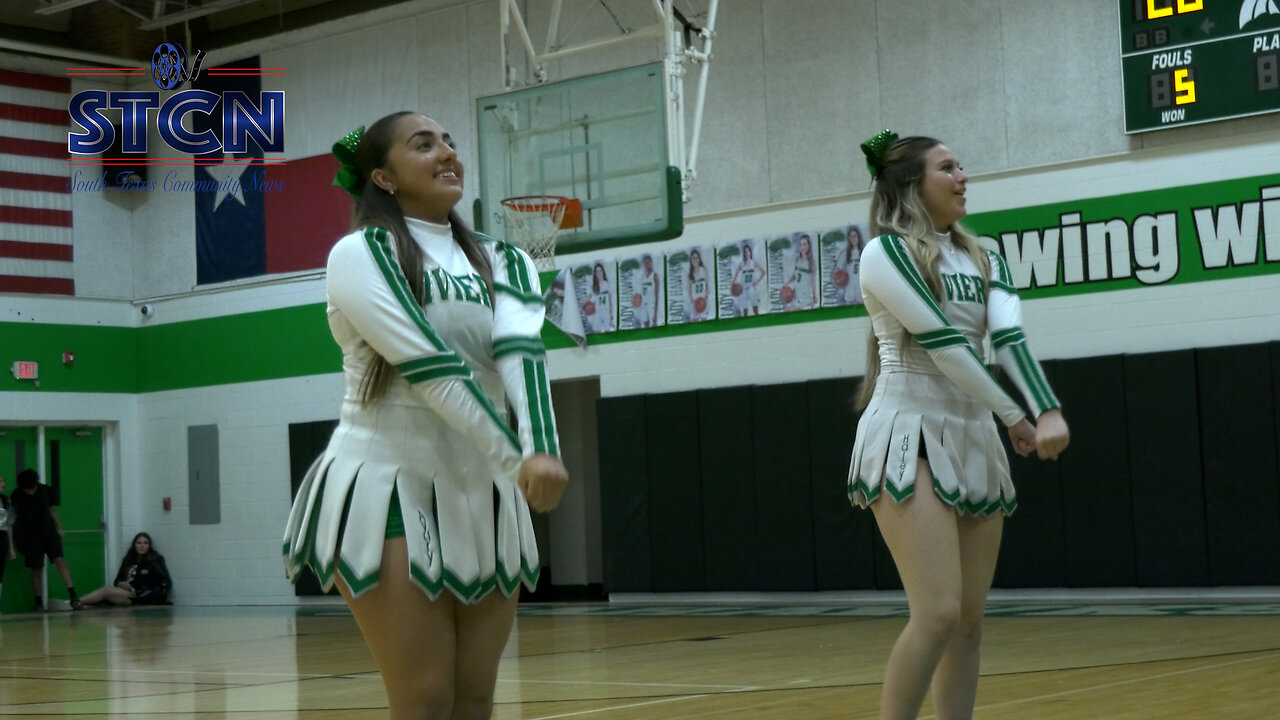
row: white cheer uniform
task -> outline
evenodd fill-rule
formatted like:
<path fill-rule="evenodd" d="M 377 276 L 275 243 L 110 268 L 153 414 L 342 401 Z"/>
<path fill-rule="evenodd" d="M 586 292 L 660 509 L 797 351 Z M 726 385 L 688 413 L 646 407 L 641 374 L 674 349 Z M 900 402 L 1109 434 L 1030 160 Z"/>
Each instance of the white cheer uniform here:
<path fill-rule="evenodd" d="M 949 235 L 940 235 L 943 300 L 934 300 L 904 242 L 896 236 L 883 235 L 868 245 L 861 255 L 860 285 L 879 345 L 881 368 L 872 399 L 859 420 L 848 480 L 848 493 L 852 503 L 865 508 L 885 491 L 899 503 L 915 492 L 917 457 L 926 456 L 933 475 L 933 491 L 958 512 L 976 515 L 1011 514 L 1016 506 L 1016 494 L 1010 478 L 1008 461 L 992 416 L 993 411 L 1007 427 L 1025 418 L 1024 412 L 991 377 L 978 353 L 989 330 L 999 361 L 1037 415 L 1060 406 L 1022 333 L 1020 303 L 1006 264 L 1000 256 L 990 252 L 991 272 L 986 285 L 968 254 L 954 247 Z"/>
<path fill-rule="evenodd" d="M 523 250 L 476 235 L 493 268 L 496 296 L 492 303 L 486 288 L 446 226 L 407 219 L 412 235 L 426 253 L 426 301 L 421 307 L 411 295 L 388 231 L 370 227 L 342 237 L 329 254 L 326 284 L 330 330 L 342 350 L 346 389 L 339 423 L 325 451 L 309 471 L 295 499 L 284 539 L 285 569 L 292 580 L 309 564 L 327 590 L 338 572 L 356 596 L 377 584 L 380 571 L 406 573 L 433 599 L 446 589 L 464 602 L 476 602 L 496 587 L 509 597 L 522 581 L 532 591 L 539 575 L 539 560 L 528 506 L 516 483 L 521 460 L 537 452 L 558 455 L 558 444 L 542 341 L 544 307 L 535 266 Z M 393 494 L 398 500 L 409 556 L 408 568 L 381 568 L 382 546 Z M 360 379 L 378 354 L 397 370 L 385 396 L 368 408 L 360 403 Z M 513 432 L 505 415 L 508 402 L 514 410 L 520 433 Z"/>

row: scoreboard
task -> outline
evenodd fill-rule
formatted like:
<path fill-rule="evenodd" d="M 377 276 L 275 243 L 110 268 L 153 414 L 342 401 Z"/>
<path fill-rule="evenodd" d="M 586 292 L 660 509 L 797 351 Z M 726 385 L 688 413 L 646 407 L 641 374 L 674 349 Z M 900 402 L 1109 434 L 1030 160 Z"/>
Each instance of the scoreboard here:
<path fill-rule="evenodd" d="M 1280 111 L 1280 0 L 1119 0 L 1125 133 L 1136 133 Z"/>

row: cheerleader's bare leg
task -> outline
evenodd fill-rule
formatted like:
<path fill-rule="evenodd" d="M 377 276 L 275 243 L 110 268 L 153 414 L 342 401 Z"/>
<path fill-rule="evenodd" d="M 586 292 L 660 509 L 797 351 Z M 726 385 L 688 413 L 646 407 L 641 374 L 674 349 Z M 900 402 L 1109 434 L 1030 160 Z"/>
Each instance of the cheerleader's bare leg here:
<path fill-rule="evenodd" d="M 922 458 L 918 461 L 914 495 L 900 504 L 885 494 L 871 505 L 879 528 L 893 557 L 906 592 L 909 608 L 909 620 L 893 647 L 886 669 L 882 692 L 880 717 L 884 720 L 912 720 L 917 717 L 935 670 L 960 624 L 962 601 L 961 553 L 956 512 L 932 491 L 932 474 L 926 461 Z"/>
<path fill-rule="evenodd" d="M 957 520 L 962 582 L 962 591 L 959 623 L 935 672 L 931 688 L 934 710 L 939 720 L 971 719 L 975 705 L 979 674 L 982 625 L 987 596 L 993 580 L 1002 534 L 1003 516 L 997 514 L 989 518 L 959 516 Z"/>
<path fill-rule="evenodd" d="M 456 639 L 455 696 L 452 720 L 488 720 L 492 714 L 499 662 L 510 635 L 516 611 L 519 589 L 508 599 L 495 589 L 476 605 L 459 605 L 456 612 Z"/>
<path fill-rule="evenodd" d="M 442 593 L 437 601 L 433 601 L 414 584 L 405 570 L 408 566 L 407 546 L 404 537 L 384 539 L 379 585 L 354 598 L 340 574 L 337 583 L 340 591 L 350 608 L 377 664 L 388 695 L 391 720 L 450 720 L 453 716 L 456 646 L 455 624 L 457 601 L 449 592 Z"/>

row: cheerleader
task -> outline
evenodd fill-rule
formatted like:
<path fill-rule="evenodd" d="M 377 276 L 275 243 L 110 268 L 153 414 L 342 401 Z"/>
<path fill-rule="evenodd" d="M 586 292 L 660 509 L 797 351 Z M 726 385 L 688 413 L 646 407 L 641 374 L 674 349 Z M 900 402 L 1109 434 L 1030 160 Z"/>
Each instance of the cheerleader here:
<path fill-rule="evenodd" d="M 992 413 L 1006 426 L 1016 452 L 1054 459 L 1066 448 L 1070 436 L 1057 401 L 1021 331 L 1020 304 L 1008 269 L 1000 256 L 981 249 L 973 235 L 957 221 L 965 216 L 967 177 L 946 145 L 927 137 L 898 138 L 886 130 L 862 146 L 874 180 L 870 225 L 874 239 L 861 253 L 860 282 L 872 326 L 867 370 L 857 403 L 864 409 L 858 424 L 848 483 L 849 496 L 856 505 L 871 508 L 896 564 L 907 594 L 910 616 L 890 655 L 882 690 L 881 719 L 914 719 L 930 686 L 937 717 L 972 718 L 978 681 L 981 622 L 998 555 L 1003 517 L 1016 509 L 1016 495 Z M 1038 423 L 1034 426 L 989 374 L 978 353 L 989 333 L 1001 364 L 1024 395 Z"/>
<path fill-rule="evenodd" d="M 328 259 L 326 285 L 329 328 L 342 351 L 346 389 L 337 430 L 299 488 L 284 537 L 285 569 L 292 580 L 309 564 L 327 589 L 336 583 L 354 616 L 382 675 L 393 719 L 426 717 L 489 718 L 499 661 L 512 627 L 520 585 L 535 588 L 540 566 L 529 510 L 548 511 L 557 504 L 568 478 L 561 462 L 540 333 L 545 312 L 535 266 L 522 250 L 470 232 L 453 209 L 463 194 L 463 168 L 449 137 L 436 122 L 420 114 L 401 111 L 350 134 L 333 146 L 341 165 L 336 182 L 355 196 L 354 231 L 337 241 Z M 520 432 L 514 433 L 502 408 L 511 406 Z"/>

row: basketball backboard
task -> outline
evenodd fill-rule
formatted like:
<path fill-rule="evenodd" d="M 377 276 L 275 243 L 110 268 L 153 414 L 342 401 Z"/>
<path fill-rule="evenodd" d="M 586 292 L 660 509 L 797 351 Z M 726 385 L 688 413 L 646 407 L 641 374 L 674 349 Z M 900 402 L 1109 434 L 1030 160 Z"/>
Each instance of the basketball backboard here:
<path fill-rule="evenodd" d="M 501 201 L 507 198 L 534 195 L 563 196 L 581 202 L 581 227 L 561 230 L 556 254 L 581 252 L 678 236 L 684 228 L 679 170 L 669 166 L 662 62 L 625 69 L 540 85 L 477 100 L 480 195 L 475 208 L 476 228 L 497 237 L 506 237 Z"/>

